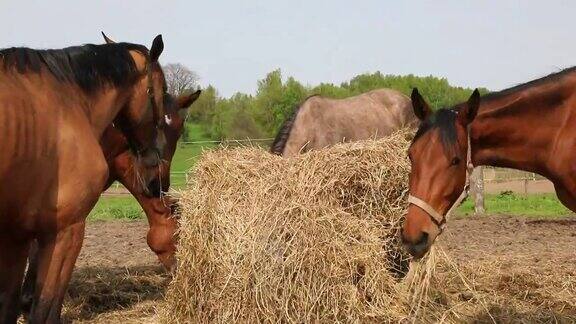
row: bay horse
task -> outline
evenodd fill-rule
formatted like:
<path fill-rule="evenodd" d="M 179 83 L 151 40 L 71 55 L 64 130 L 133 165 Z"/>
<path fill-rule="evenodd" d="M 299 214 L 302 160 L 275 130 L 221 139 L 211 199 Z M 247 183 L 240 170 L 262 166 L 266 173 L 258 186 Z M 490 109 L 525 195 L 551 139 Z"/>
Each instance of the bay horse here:
<path fill-rule="evenodd" d="M 399 129 L 406 127 L 416 127 L 419 121 L 413 113 L 410 99 L 399 91 L 384 88 L 367 92 L 363 94 L 343 99 L 331 99 L 316 95 L 307 98 L 283 124 L 270 149 L 271 153 L 288 157 L 311 150 L 318 149 L 346 141 L 355 141 L 367 139 L 384 137 Z"/>
<path fill-rule="evenodd" d="M 200 97 L 201 89 L 192 93 L 181 95 L 175 99 L 170 95 L 165 95 L 165 113 L 164 117 L 166 126 L 163 130 L 166 141 L 161 163 L 153 179 L 149 184 L 147 190 L 138 185 L 138 173 L 134 172 L 138 166 L 134 154 L 130 151 L 127 138 L 113 125 L 108 127 L 101 141 L 101 145 L 110 170 L 110 175 L 104 190 L 108 189 L 116 180 L 122 183 L 138 201 L 146 214 L 150 228 L 146 238 L 149 246 L 157 255 L 160 261 L 168 271 L 172 270 L 175 264 L 175 233 L 177 226 L 177 220 L 174 216 L 172 210 L 177 202 L 162 194 L 169 191 L 170 183 L 170 170 L 171 162 L 177 147 L 177 143 L 182 134 L 186 117 L 188 113 L 188 108 Z M 117 43 L 101 32 L 106 43 L 110 44 Z"/>
<path fill-rule="evenodd" d="M 108 189 L 116 180 L 122 183 L 136 199 L 145 213 L 150 227 L 147 236 L 147 244 L 168 271 L 172 271 L 176 262 L 175 256 L 176 246 L 176 240 L 175 233 L 177 229 L 178 221 L 174 214 L 174 209 L 177 202 L 172 198 L 163 194 L 169 192 L 170 182 L 170 170 L 171 162 L 177 147 L 177 143 L 183 131 L 187 109 L 200 95 L 202 91 L 198 90 L 191 94 L 179 96 L 176 100 L 170 96 L 166 97 L 166 113 L 165 118 L 167 122 L 164 130 L 166 138 L 166 144 L 157 176 L 149 183 L 148 188 L 142 188 L 138 183 L 136 168 L 138 168 L 135 157 L 129 149 L 127 140 L 123 134 L 114 127 L 109 127 L 105 133 L 101 143 L 110 171 L 109 177 L 104 190 Z"/>
<path fill-rule="evenodd" d="M 97 45 L 87 45 L 51 50 L 37 50 L 26 48 L 12 48 L 0 50 L 0 151 L 0 248 L 0 323 L 16 323 L 19 312 L 20 293 L 30 242 L 38 240 L 38 272 L 30 318 L 32 323 L 59 323 L 63 298 L 83 240 L 86 217 L 95 204 L 108 178 L 108 167 L 99 142 L 107 127 L 113 123 L 121 130 L 137 157 L 136 162 L 142 172 L 140 186 L 145 186 L 153 179 L 165 146 L 163 110 L 166 84 L 158 59 L 165 47 L 159 34 L 149 50 L 144 46 L 128 43 Z"/>
<path fill-rule="evenodd" d="M 422 122 L 412 142 L 408 152 L 412 167 L 409 182 L 409 194 L 421 203 L 411 203 L 402 230 L 402 239 L 410 253 L 416 258 L 422 257 L 430 248 L 446 220 L 444 215 L 454 204 L 466 184 L 467 171 L 470 167 L 483 165 L 516 169 L 540 174 L 553 182 L 558 199 L 571 211 L 576 211 L 576 168 L 573 162 L 576 158 L 576 70 L 575 67 L 505 90 L 480 97 L 478 91 L 474 92 L 468 102 L 434 112 L 415 88 L 412 93 L 413 111 Z"/>
<path fill-rule="evenodd" d="M 151 250 L 155 253 L 162 264 L 168 271 L 172 271 L 175 265 L 176 239 L 175 233 L 179 222 L 173 213 L 176 201 L 162 194 L 168 192 L 170 184 L 170 165 L 183 129 L 188 107 L 199 97 L 201 91 L 199 90 L 191 94 L 179 96 L 175 101 L 169 94 L 165 99 L 165 119 L 168 121 L 164 130 L 166 138 L 166 145 L 160 167 L 158 169 L 158 181 L 151 182 L 146 190 L 140 186 L 135 170 L 138 166 L 128 144 L 126 137 L 112 125 L 107 128 L 100 142 L 109 168 L 109 177 L 103 191 L 107 190 L 116 180 L 122 183 L 136 199 L 144 211 L 150 227 L 147 236 L 147 242 Z M 38 265 L 37 248 L 37 243 L 35 240 L 31 245 L 29 257 L 29 263 L 23 286 L 22 299 L 22 309 L 27 314 L 30 310 L 33 297 Z"/>

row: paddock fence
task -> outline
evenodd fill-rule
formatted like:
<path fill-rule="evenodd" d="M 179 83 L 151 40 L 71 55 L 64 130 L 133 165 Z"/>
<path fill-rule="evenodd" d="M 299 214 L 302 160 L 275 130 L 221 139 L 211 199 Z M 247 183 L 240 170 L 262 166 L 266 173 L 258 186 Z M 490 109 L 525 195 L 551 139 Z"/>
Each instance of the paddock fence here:
<path fill-rule="evenodd" d="M 520 194 L 547 193 L 554 193 L 554 188 L 551 182 L 538 174 L 534 173 L 504 168 L 486 167 L 482 167 L 483 171 L 484 185 L 484 192 L 494 194 L 506 191 L 510 191 Z M 275 138 L 259 138 L 257 139 L 240 139 L 196 141 L 189 141 L 179 142 L 178 146 L 182 148 L 193 146 L 197 147 L 199 146 L 203 149 L 209 149 L 222 146 L 229 147 L 247 146 L 252 145 L 269 146 Z M 183 170 L 171 171 L 171 186 L 177 189 L 183 188 L 189 180 L 189 173 Z M 121 195 L 129 193 L 120 183 L 116 182 L 103 194 L 108 195 Z M 196 156 L 191 156 L 190 159 L 198 158 Z"/>
<path fill-rule="evenodd" d="M 549 193 L 554 193 L 554 188 L 552 183 L 548 180 L 540 175 L 534 173 L 505 168 L 483 167 L 484 187 L 484 193 L 499 193 L 505 191 L 511 191 L 515 193 L 524 194 Z"/>
<path fill-rule="evenodd" d="M 195 147 L 200 147 L 205 150 L 221 147 L 227 147 L 250 146 L 254 145 L 257 146 L 269 146 L 275 138 L 258 138 L 256 139 L 237 139 L 215 140 L 191 141 L 182 141 L 178 142 L 178 148 Z M 183 188 L 189 180 L 189 172 L 186 170 L 180 170 L 176 171 L 172 170 L 170 174 L 171 183 L 171 187 L 178 189 Z M 124 195 L 128 195 L 130 194 L 124 186 L 118 182 L 115 182 L 109 189 L 104 192 L 104 196 Z M 190 156 L 189 159 L 193 160 L 199 157 L 198 156 Z"/>

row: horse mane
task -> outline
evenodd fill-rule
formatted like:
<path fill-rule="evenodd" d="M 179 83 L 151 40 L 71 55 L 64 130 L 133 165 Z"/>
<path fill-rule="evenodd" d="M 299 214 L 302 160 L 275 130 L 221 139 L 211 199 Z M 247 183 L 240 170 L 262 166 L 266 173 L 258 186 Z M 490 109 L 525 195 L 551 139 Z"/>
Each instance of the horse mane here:
<path fill-rule="evenodd" d="M 428 131 L 434 128 L 438 128 L 440 132 L 440 138 L 445 150 L 450 151 L 453 147 L 457 140 L 457 135 L 455 125 L 457 115 L 456 111 L 467 103 L 463 102 L 455 105 L 453 107 L 440 109 L 433 113 L 428 119 L 421 123 L 412 141 L 414 142 Z M 499 91 L 487 94 L 481 97 L 481 102 L 498 99 L 508 95 L 534 87 L 557 81 L 569 74 L 576 72 L 576 67 L 571 67 L 535 80 L 530 81 L 516 86 Z"/>
<path fill-rule="evenodd" d="M 435 128 L 439 129 L 441 142 L 445 151 L 447 152 L 454 153 L 454 145 L 457 141 L 457 137 L 456 124 L 457 114 L 454 109 L 441 109 L 433 113 L 423 122 L 422 122 L 415 135 L 411 143 L 413 143 L 431 129 Z"/>
<path fill-rule="evenodd" d="M 298 113 L 301 105 L 295 107 L 294 111 L 289 118 L 285 120 L 275 138 L 271 146 L 270 153 L 278 155 L 282 155 L 283 151 L 285 147 L 290 134 L 292 128 Z"/>
<path fill-rule="evenodd" d="M 288 119 L 285 120 L 275 138 L 271 146 L 270 150 L 271 154 L 282 155 L 294 124 L 298 113 L 302 105 L 309 99 L 316 96 L 320 96 L 318 94 L 314 94 L 309 96 L 303 101 L 298 105 L 295 108 L 293 112 Z"/>
<path fill-rule="evenodd" d="M 141 74 L 137 69 L 136 65 L 129 51 L 134 50 L 148 57 L 148 49 L 141 45 L 126 43 L 96 45 L 89 44 L 58 49 L 39 50 L 22 47 L 13 47 L 0 50 L 0 65 L 5 71 L 14 70 L 21 74 L 32 73 L 41 73 L 44 67 L 57 81 L 75 84 L 88 93 L 92 93 L 106 85 L 123 86 L 128 84 Z"/>
<path fill-rule="evenodd" d="M 551 82 L 555 82 L 569 74 L 576 72 L 576 66 L 574 67 L 567 68 L 558 72 L 552 73 L 546 76 L 524 83 L 496 92 L 492 92 L 482 96 L 481 100 L 483 101 L 487 100 L 498 99 L 504 96 L 533 87 L 542 85 Z M 460 104 L 455 106 L 462 105 Z"/>

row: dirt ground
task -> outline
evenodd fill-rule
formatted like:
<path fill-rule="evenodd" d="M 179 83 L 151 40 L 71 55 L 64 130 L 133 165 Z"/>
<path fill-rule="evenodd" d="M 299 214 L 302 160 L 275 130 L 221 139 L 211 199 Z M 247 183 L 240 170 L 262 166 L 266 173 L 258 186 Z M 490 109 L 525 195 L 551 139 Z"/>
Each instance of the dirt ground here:
<path fill-rule="evenodd" d="M 169 279 L 158 263 L 155 256 L 148 248 L 145 241 L 147 226 L 145 221 L 126 222 L 122 221 L 89 223 L 85 241 L 69 291 L 69 296 L 65 308 L 65 318 L 69 321 L 85 323 L 89 322 L 112 323 L 116 322 L 133 323 L 141 323 L 154 322 L 155 308 L 160 301 Z M 523 218 L 497 215 L 493 216 L 451 219 L 439 243 L 454 260 L 465 263 L 481 261 L 486 258 L 497 257 L 504 266 L 513 269 L 532 269 L 545 272 L 554 271 L 563 274 L 576 274 L 576 218 L 569 218 L 561 220 L 529 220 Z"/>

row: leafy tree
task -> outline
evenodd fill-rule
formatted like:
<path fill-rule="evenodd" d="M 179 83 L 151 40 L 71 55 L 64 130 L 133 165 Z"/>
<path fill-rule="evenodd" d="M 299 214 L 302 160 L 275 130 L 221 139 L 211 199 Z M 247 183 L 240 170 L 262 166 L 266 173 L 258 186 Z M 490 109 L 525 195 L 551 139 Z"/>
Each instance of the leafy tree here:
<path fill-rule="evenodd" d="M 191 141 L 191 136 L 190 130 L 193 124 L 200 124 L 202 131 L 208 134 L 217 102 L 217 91 L 213 86 L 209 85 L 206 89 L 202 90 L 200 97 L 189 107 L 188 116 L 187 116 L 181 140 L 186 141 Z"/>
<path fill-rule="evenodd" d="M 189 122 L 205 124 L 209 124 L 212 115 L 215 109 L 218 100 L 217 89 L 211 85 L 203 89 L 200 96 L 193 104 L 189 109 L 188 120 Z"/>
<path fill-rule="evenodd" d="M 380 88 L 390 88 L 395 89 L 409 96 L 413 88 L 417 87 L 433 108 L 449 107 L 455 104 L 466 101 L 471 93 L 472 89 L 451 86 L 447 79 L 430 76 L 422 77 L 411 75 L 400 76 L 392 75 L 385 75 L 379 72 L 360 74 L 350 80 L 339 85 L 328 83 L 322 83 L 313 87 L 306 87 L 290 76 L 284 81 L 280 70 L 274 70 L 266 75 L 264 79 L 258 81 L 258 87 L 255 96 L 238 93 L 229 98 L 223 98 L 219 97 L 215 88 L 210 86 L 204 90 L 201 96 L 191 108 L 189 123 L 200 123 L 207 134 L 214 139 L 236 139 L 274 136 L 283 123 L 294 111 L 308 95 L 317 94 L 332 98 L 343 98 L 356 95 Z M 487 93 L 487 89 L 480 89 L 482 94 Z"/>

